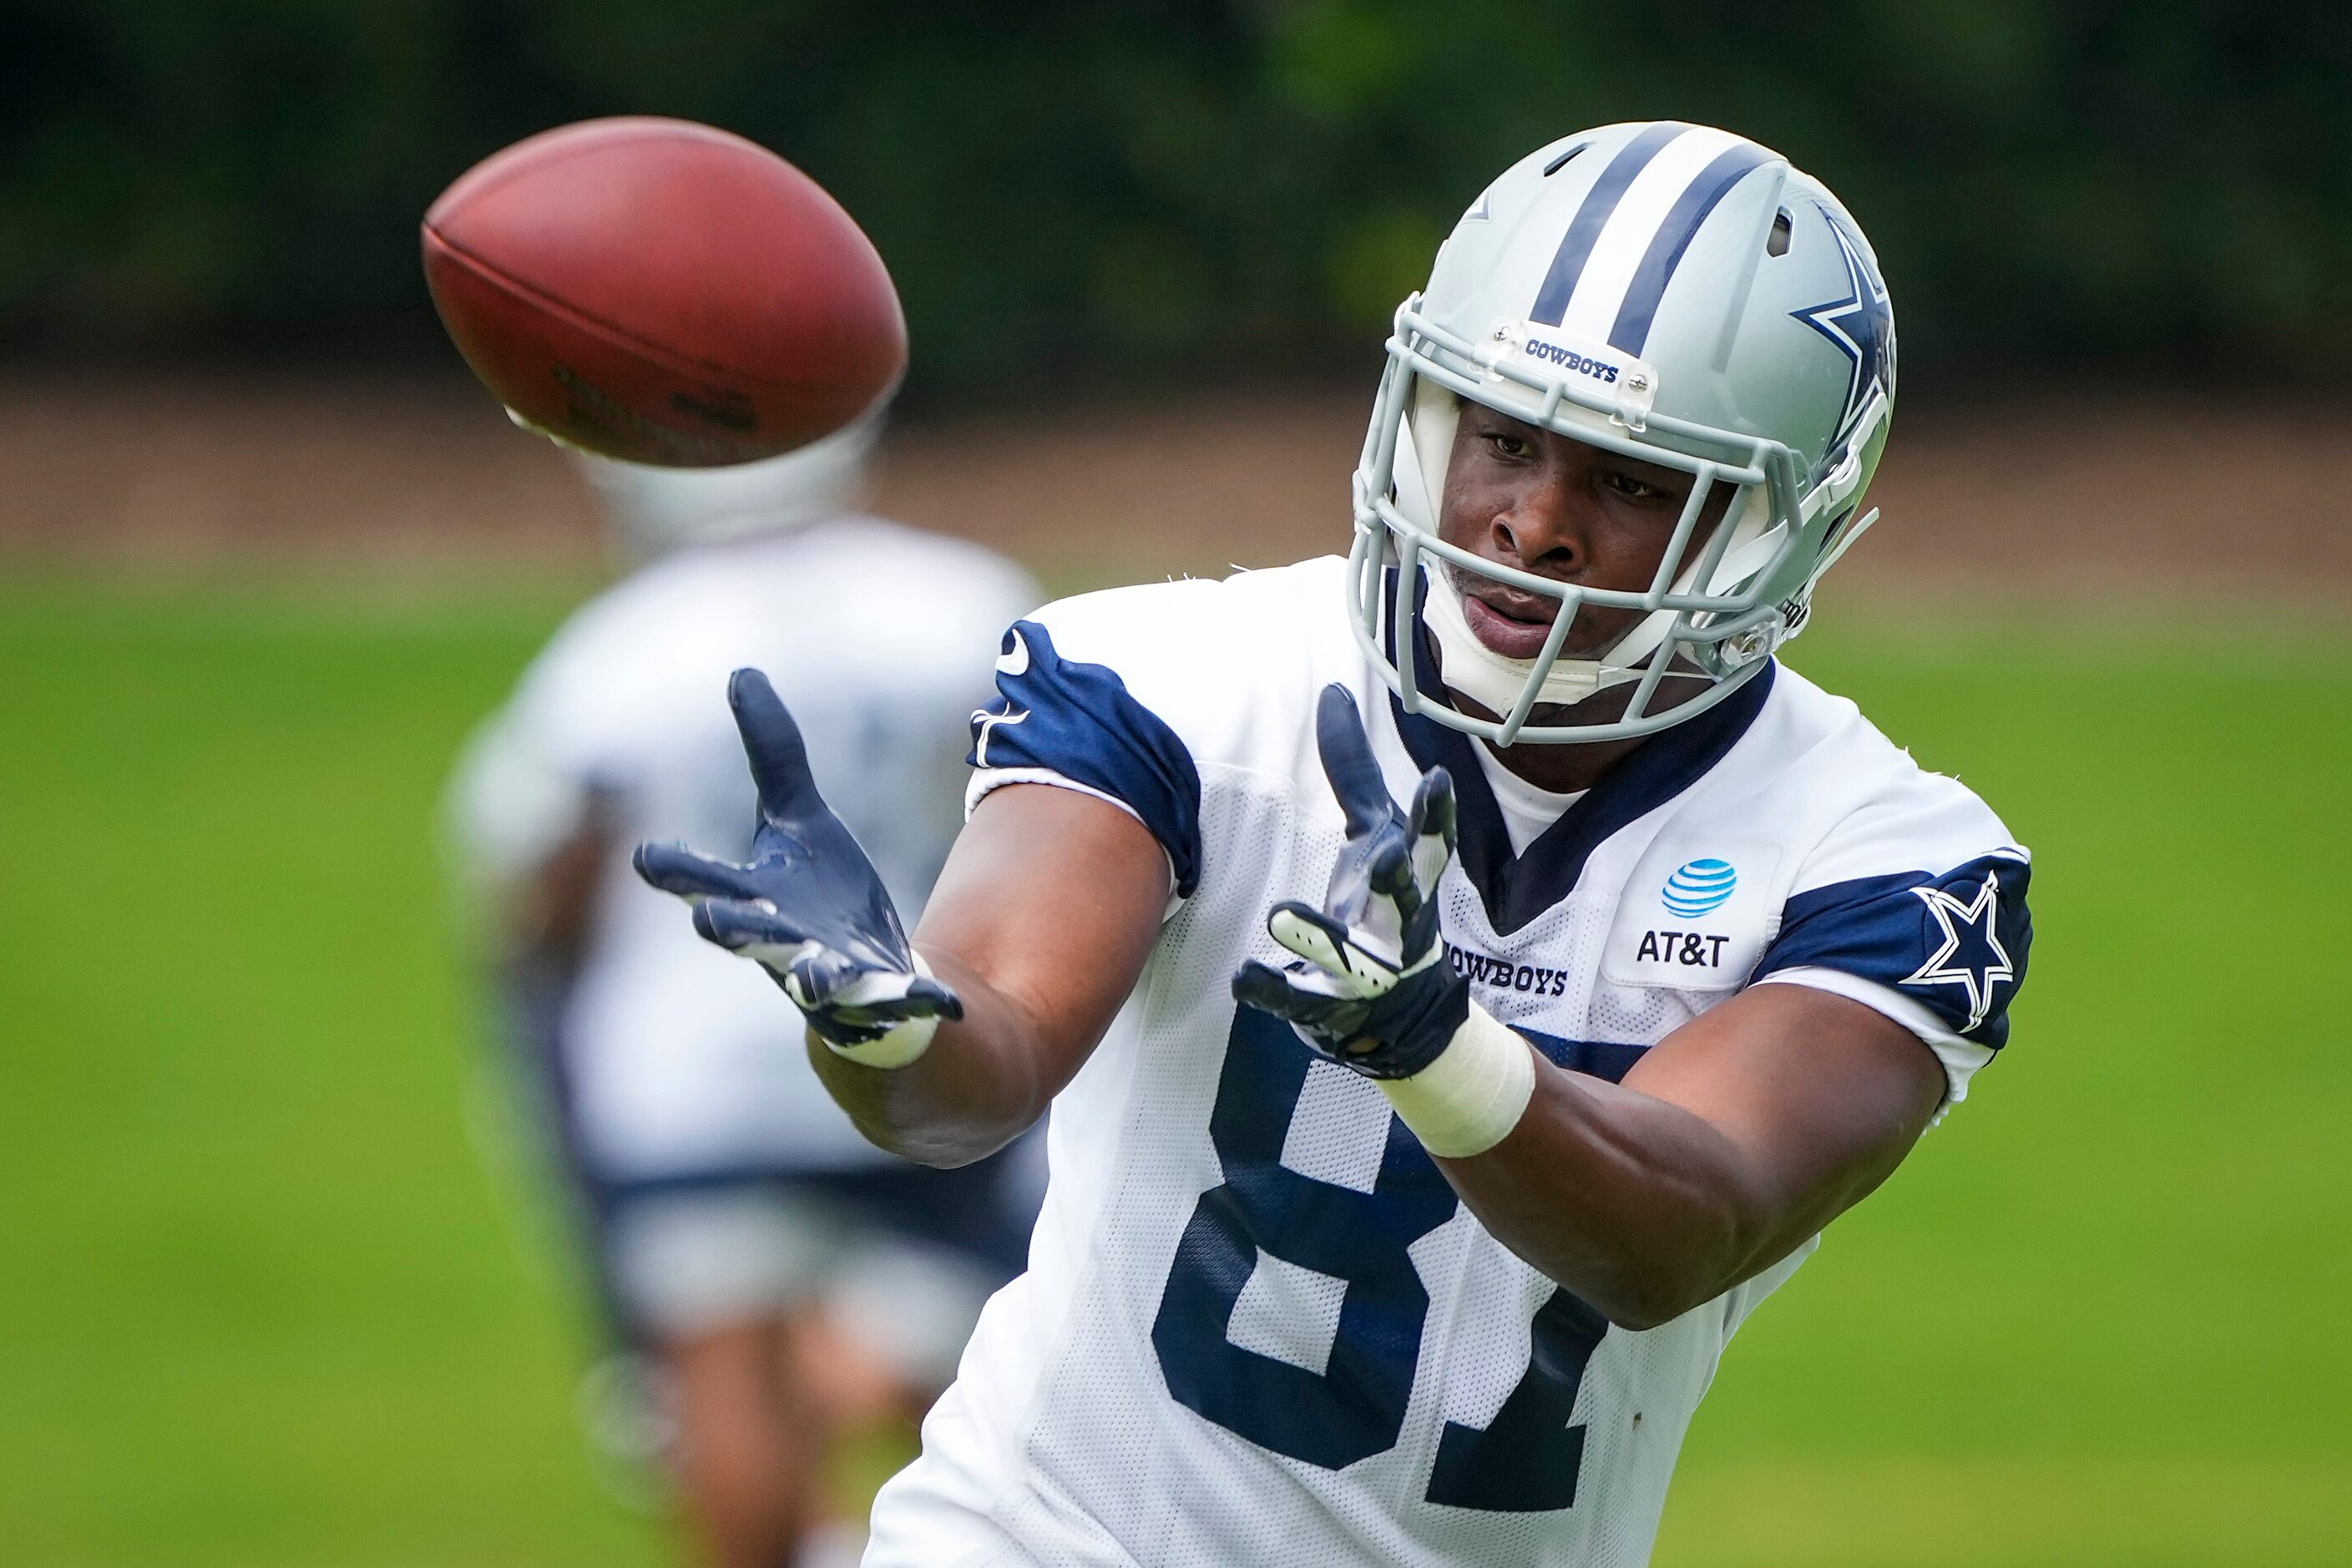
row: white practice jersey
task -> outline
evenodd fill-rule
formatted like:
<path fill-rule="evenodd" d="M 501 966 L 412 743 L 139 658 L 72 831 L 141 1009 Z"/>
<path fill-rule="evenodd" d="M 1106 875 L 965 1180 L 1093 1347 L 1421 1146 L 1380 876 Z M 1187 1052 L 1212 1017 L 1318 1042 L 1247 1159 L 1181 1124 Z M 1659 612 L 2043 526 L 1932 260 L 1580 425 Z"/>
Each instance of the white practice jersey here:
<path fill-rule="evenodd" d="M 808 1068 L 793 1009 L 761 970 L 699 940 L 676 900 L 641 883 L 627 860 L 638 841 L 682 841 L 705 853 L 740 860 L 748 851 L 755 797 L 725 694 L 730 672 L 746 665 L 765 670 L 800 724 L 820 789 L 875 861 L 910 927 L 961 823 L 968 717 L 988 692 L 989 664 L 1005 623 L 1038 602 L 1033 583 L 1014 565 L 978 545 L 855 515 L 747 542 L 688 550 L 660 559 L 577 611 L 529 669 L 509 703 L 475 736 L 452 792 L 456 834 L 471 868 L 491 885 L 527 873 L 581 825 L 592 799 L 601 795 L 618 831 L 599 893 L 600 919 L 560 1027 L 581 1155 L 600 1181 L 625 1184 L 739 1172 L 837 1168 L 888 1160 L 858 1135 Z"/>
<path fill-rule="evenodd" d="M 1117 801 L 1167 847 L 1178 904 L 1128 1005 L 1053 1110 L 1050 1184 L 1026 1274 L 990 1303 L 951 1390 L 924 1426 L 924 1453 L 878 1500 L 867 1568 L 999 1564 L 1632 1566 L 1647 1561 L 1681 1439 L 1732 1331 L 1811 1248 L 1656 1330 L 1619 1330 L 1486 1234 L 1372 1083 L 1314 1056 L 1284 1024 L 1233 1003 L 1228 981 L 1244 959 L 1284 962 L 1263 923 L 1276 900 L 1321 900 L 1344 829 L 1314 744 L 1314 705 L 1327 682 L 1354 693 L 1397 799 L 1428 765 L 1448 765 L 1461 799 L 1462 854 L 1441 888 L 1447 952 L 1480 1004 L 1564 1067 L 1613 1079 L 1675 1028 L 1759 981 L 1807 983 L 1857 998 L 1909 1026 L 1944 1063 L 1953 1102 L 2000 1044 L 2027 948 L 2026 854 L 1969 790 L 1918 768 L 1843 701 L 1780 667 L 1639 749 L 1516 856 L 1467 737 L 1402 713 L 1360 653 L 1343 615 L 1342 562 L 1326 558 L 1283 569 L 1115 591 L 1055 604 L 1013 628 L 998 665 L 1001 700 L 976 721 L 974 797 L 1017 781 L 1055 783 Z"/>

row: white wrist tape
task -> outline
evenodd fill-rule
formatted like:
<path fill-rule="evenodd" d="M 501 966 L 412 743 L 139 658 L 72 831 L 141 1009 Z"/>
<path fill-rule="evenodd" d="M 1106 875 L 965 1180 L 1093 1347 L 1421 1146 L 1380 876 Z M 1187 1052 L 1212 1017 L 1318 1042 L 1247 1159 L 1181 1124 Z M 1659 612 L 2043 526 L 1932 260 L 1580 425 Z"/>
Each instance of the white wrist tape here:
<path fill-rule="evenodd" d="M 847 1047 L 825 1040 L 826 1047 L 841 1058 L 875 1068 L 892 1069 L 908 1067 L 928 1051 L 940 1021 L 936 1015 L 927 1015 L 901 1022 L 876 1039 Z M 919 952 L 912 954 L 914 970 L 920 977 L 932 978 L 931 971 Z M 904 976 L 874 976 L 886 983 L 902 983 Z M 867 998 L 845 994 L 841 999 L 854 1004 Z M 901 984 L 898 994 L 905 994 Z"/>
<path fill-rule="evenodd" d="M 1465 1159 L 1493 1148 L 1519 1122 L 1532 1096 L 1536 1077 L 1533 1047 L 1522 1037 L 1473 1003 L 1466 1019 L 1443 1052 L 1420 1071 L 1405 1079 L 1375 1080 L 1403 1121 L 1432 1155 Z"/>
<path fill-rule="evenodd" d="M 929 1049 L 940 1021 L 936 1016 L 924 1016 L 898 1024 L 877 1038 L 850 1047 L 826 1041 L 827 1047 L 837 1056 L 870 1068 L 891 1069 L 906 1067 L 920 1058 Z"/>

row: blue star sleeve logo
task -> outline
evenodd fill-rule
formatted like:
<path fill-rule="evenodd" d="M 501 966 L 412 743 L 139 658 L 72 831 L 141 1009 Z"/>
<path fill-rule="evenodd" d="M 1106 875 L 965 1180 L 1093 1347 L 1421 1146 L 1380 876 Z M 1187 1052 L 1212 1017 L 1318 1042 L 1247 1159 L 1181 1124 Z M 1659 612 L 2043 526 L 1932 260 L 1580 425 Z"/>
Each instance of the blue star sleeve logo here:
<path fill-rule="evenodd" d="M 1910 889 L 1923 901 L 1940 931 L 1940 942 L 1935 952 L 1902 984 L 1907 985 L 1951 984 L 1964 987 L 1969 1014 L 1964 1034 L 1981 1026 L 1993 1005 L 1997 986 L 2015 980 L 2015 969 L 1997 933 L 2000 886 L 1998 873 L 1988 870 L 1973 900 L 1964 900 L 1944 888 L 1931 885 Z"/>
<path fill-rule="evenodd" d="M 1895 395 L 1895 336 L 1888 292 L 1859 241 L 1835 216 L 1822 209 L 1847 272 L 1848 290 L 1844 297 L 1790 312 L 1791 316 L 1821 334 L 1852 362 L 1846 395 L 1822 464 L 1825 472 L 1842 460 L 1847 442 L 1875 394 Z"/>

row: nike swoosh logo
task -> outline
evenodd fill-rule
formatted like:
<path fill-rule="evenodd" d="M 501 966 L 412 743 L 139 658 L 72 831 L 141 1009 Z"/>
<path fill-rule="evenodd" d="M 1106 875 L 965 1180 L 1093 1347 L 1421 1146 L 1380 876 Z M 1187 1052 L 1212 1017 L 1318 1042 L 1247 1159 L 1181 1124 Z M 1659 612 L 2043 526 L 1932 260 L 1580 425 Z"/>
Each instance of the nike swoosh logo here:
<path fill-rule="evenodd" d="M 999 674 L 1018 677 L 1027 672 L 1031 663 L 1030 651 L 1019 629 L 1015 627 L 1008 631 L 1007 637 L 1013 646 L 997 658 L 994 668 Z"/>

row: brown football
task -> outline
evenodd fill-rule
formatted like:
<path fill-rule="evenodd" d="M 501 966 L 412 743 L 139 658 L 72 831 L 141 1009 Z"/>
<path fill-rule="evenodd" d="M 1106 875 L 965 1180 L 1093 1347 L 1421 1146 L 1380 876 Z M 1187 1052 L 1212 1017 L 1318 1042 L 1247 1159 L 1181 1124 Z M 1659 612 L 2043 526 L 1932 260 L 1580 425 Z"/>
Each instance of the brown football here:
<path fill-rule="evenodd" d="M 906 326 L 895 288 L 874 245 L 826 191 L 782 159 L 741 137 L 692 122 L 650 117 L 589 121 L 541 133 L 493 155 L 457 180 L 426 212 L 422 237 L 425 277 L 438 312 L 464 357 L 490 391 L 525 421 L 573 444 L 618 458 L 672 467 L 709 467 L 749 461 L 789 451 L 842 428 L 884 399 L 905 372 Z"/>

